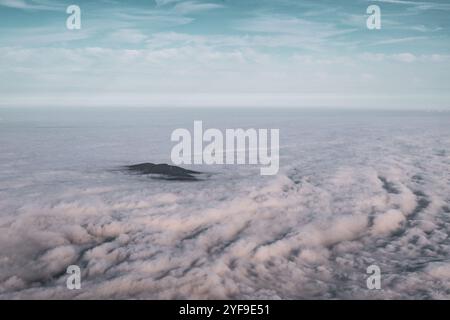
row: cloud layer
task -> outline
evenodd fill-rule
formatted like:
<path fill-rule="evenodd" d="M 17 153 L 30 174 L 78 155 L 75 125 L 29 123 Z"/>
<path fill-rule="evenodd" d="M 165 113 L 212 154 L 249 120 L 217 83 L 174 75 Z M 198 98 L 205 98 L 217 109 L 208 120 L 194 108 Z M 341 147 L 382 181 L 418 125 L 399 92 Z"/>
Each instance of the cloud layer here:
<path fill-rule="evenodd" d="M 181 299 L 204 298 L 212 299 L 251 298 L 271 299 L 332 298 L 404 298 L 408 299 L 447 298 L 450 287 L 450 226 L 448 114 L 362 113 L 324 114 L 288 111 L 273 113 L 265 111 L 257 115 L 243 111 L 236 117 L 194 111 L 178 115 L 166 111 L 122 110 L 79 111 L 42 113 L 4 113 L 0 138 L 3 152 L 0 156 L 0 298 L 128 298 Z M 281 173 L 276 177 L 260 177 L 256 167 L 204 167 L 214 173 L 210 180 L 197 183 L 175 183 L 128 175 L 116 170 L 121 165 L 148 160 L 163 162 L 168 153 L 168 134 L 174 125 L 189 128 L 192 119 L 203 116 L 206 126 L 264 127 L 268 125 L 281 127 Z M 82 291 L 68 291 L 65 286 L 65 270 L 69 264 L 78 264 L 82 270 Z M 366 287 L 366 267 L 377 264 L 382 270 L 382 291 L 369 291 Z"/>

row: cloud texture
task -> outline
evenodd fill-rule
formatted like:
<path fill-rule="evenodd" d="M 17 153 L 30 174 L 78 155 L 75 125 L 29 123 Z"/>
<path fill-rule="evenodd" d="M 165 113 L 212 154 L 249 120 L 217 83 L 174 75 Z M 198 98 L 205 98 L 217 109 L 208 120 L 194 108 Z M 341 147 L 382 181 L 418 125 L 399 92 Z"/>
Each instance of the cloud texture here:
<path fill-rule="evenodd" d="M 281 128 L 281 173 L 276 177 L 260 177 L 256 167 L 202 167 L 214 173 L 211 179 L 197 183 L 177 183 L 127 175 L 115 169 L 120 165 L 149 160 L 163 161 L 170 131 L 174 123 L 189 128 L 190 120 L 199 116 L 195 111 L 176 117 L 167 111 L 135 111 L 78 111 L 70 114 L 53 111 L 52 116 L 39 119 L 44 113 L 23 115 L 2 114 L 0 173 L 0 298 L 100 298 L 207 299 L 256 298 L 268 299 L 337 298 L 447 298 L 450 289 L 449 150 L 448 114 L 323 114 L 286 111 L 275 116 L 267 110 L 255 118 L 254 113 L 241 111 L 238 120 L 222 115 L 203 113 L 207 127 L 230 122 L 241 127 L 277 125 Z M 70 291 L 65 288 L 66 267 L 75 263 L 82 268 L 82 291 Z M 377 264 L 382 270 L 382 291 L 366 290 L 366 267 Z M 84 121 L 74 120 L 74 114 L 83 115 Z M 54 125 L 50 119 L 58 119 L 58 125 Z"/>

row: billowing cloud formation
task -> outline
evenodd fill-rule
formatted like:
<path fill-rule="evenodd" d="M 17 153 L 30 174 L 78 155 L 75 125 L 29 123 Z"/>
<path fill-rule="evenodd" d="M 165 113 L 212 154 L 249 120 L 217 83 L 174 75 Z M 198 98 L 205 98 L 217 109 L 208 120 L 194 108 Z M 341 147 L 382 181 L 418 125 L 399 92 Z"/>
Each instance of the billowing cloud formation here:
<path fill-rule="evenodd" d="M 210 180 L 197 183 L 176 183 L 128 175 L 114 169 L 120 165 L 147 160 L 164 161 L 172 125 L 188 127 L 198 115 L 185 112 L 180 117 L 164 110 L 101 110 L 41 113 L 2 113 L 0 171 L 0 298 L 150 298 L 161 299 L 184 298 L 262 298 L 275 299 L 320 298 L 447 298 L 450 287 L 449 257 L 450 247 L 449 149 L 448 114 L 377 114 L 365 113 L 323 114 L 277 110 L 277 117 L 265 111 L 255 118 L 255 113 L 242 113 L 237 117 L 220 116 L 222 123 L 233 121 L 233 126 L 250 127 L 277 126 L 281 128 L 281 171 L 277 177 L 260 177 L 257 168 L 239 167 L 204 167 L 215 174 Z M 82 271 L 82 291 L 69 291 L 65 286 L 67 265 L 78 264 Z M 366 288 L 366 267 L 377 264 L 382 270 L 382 291 L 371 291 Z M 206 114 L 205 125 L 214 125 L 218 114 Z"/>

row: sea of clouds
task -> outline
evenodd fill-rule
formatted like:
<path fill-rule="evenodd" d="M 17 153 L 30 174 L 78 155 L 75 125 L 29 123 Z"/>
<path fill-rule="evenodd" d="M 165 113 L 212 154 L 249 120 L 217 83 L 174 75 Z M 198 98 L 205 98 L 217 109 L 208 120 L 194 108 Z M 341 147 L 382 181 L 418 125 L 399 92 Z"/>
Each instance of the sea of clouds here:
<path fill-rule="evenodd" d="M 450 297 L 450 113 L 443 113 L 300 111 L 202 111 L 100 110 L 1 110 L 0 130 L 0 299 L 120 298 L 181 299 L 308 299 L 378 299 L 382 298 L 439 299 Z M 259 168 L 246 166 L 201 167 L 212 175 L 202 182 L 182 182 L 158 180 L 122 172 L 120 166 L 143 162 L 168 162 L 171 147 L 170 132 L 179 127 L 191 128 L 195 119 L 204 121 L 205 127 L 241 128 L 280 128 L 280 174 L 272 177 L 259 176 Z M 68 290 L 66 268 L 74 263 L 82 269 L 82 290 Z M 382 271 L 382 290 L 368 290 L 366 268 L 375 263 Z"/>

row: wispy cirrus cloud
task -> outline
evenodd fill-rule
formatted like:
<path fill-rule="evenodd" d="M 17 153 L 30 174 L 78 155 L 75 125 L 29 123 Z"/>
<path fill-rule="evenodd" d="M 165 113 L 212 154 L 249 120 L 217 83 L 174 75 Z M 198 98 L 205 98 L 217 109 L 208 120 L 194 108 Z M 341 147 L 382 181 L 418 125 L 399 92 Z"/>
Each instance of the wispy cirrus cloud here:
<path fill-rule="evenodd" d="M 62 10 L 64 7 L 60 4 L 57 3 L 53 1 L 43 0 L 28 0 L 30 1 L 22 0 L 0 0 L 0 6 L 2 6 L 10 8 L 26 10 L 46 10 L 53 11 Z"/>
<path fill-rule="evenodd" d="M 403 5 L 412 6 L 416 9 L 423 10 L 450 10 L 450 4 L 447 3 L 435 2 L 411 1 L 405 0 L 370 0 L 375 2 L 391 4 Z"/>
<path fill-rule="evenodd" d="M 235 24 L 234 28 L 239 31 L 266 37 L 270 36 L 273 39 L 268 43 L 274 43 L 278 42 L 281 46 L 292 47 L 302 48 L 307 50 L 322 51 L 330 47 L 339 47 L 346 41 L 342 38 L 358 29 L 352 26 L 338 26 L 338 24 L 333 22 L 320 22 L 313 20 L 306 19 L 289 15 L 272 15 L 262 14 L 249 18 L 240 20 Z"/>
<path fill-rule="evenodd" d="M 201 12 L 206 11 L 223 8 L 226 7 L 222 4 L 208 2 L 192 0 L 155 0 L 157 8 L 161 8 L 171 6 L 172 10 L 180 14 L 188 14 Z"/>
<path fill-rule="evenodd" d="M 422 36 L 418 36 L 416 37 L 409 37 L 395 38 L 391 38 L 378 41 L 368 44 L 370 46 L 375 46 L 386 45 L 403 43 L 407 42 L 411 42 L 420 40 L 424 40 L 428 39 L 428 37 Z"/>
<path fill-rule="evenodd" d="M 186 1 L 184 2 L 180 2 L 175 5 L 174 10 L 179 13 L 182 14 L 188 14 L 195 13 L 217 9 L 223 8 L 225 6 L 224 5 L 212 3 L 202 3 L 195 1 Z"/>
<path fill-rule="evenodd" d="M 386 90 L 403 92 L 413 73 L 427 81 L 429 87 L 439 87 L 447 77 L 446 56 L 449 51 L 450 25 L 443 10 L 421 10 L 428 7 L 445 8 L 445 3 L 405 0 L 378 0 L 382 8 L 382 31 L 366 30 L 365 0 L 352 0 L 336 7 L 332 1 L 294 0 L 273 1 L 265 0 L 161 0 L 149 1 L 131 0 L 125 4 L 118 1 L 105 0 L 97 2 L 78 0 L 82 11 L 83 29 L 71 32 L 65 28 L 65 12 L 43 12 L 57 5 L 53 0 L 0 0 L 0 28 L 0 47 L 9 47 L 7 58 L 2 57 L 4 68 L 0 83 L 6 93 L 14 91 L 21 95 L 28 89 L 33 90 L 69 92 L 75 86 L 81 91 L 100 92 L 111 79 L 115 79 L 110 85 L 116 92 L 131 90 L 137 94 L 147 92 L 150 86 L 155 92 L 255 92 L 262 91 L 289 92 L 325 92 L 337 90 L 336 82 L 350 94 L 359 91 L 359 86 L 367 85 L 363 90 Z M 377 63 L 377 70 L 371 69 L 371 64 L 353 58 L 365 52 L 386 56 Z M 9 61 L 15 54 L 25 55 L 26 49 L 37 49 L 26 66 L 20 61 Z M 80 70 L 71 74 L 73 78 L 67 79 L 66 68 Z M 74 58 L 78 64 L 63 61 L 68 57 Z M 395 79 L 391 75 L 394 66 L 397 70 Z M 26 24 L 22 20 L 26 9 Z M 422 59 L 423 55 L 436 58 Z"/>
<path fill-rule="evenodd" d="M 184 0 L 155 0 L 157 6 L 165 6 L 165 5 L 178 2 L 179 2 Z"/>

